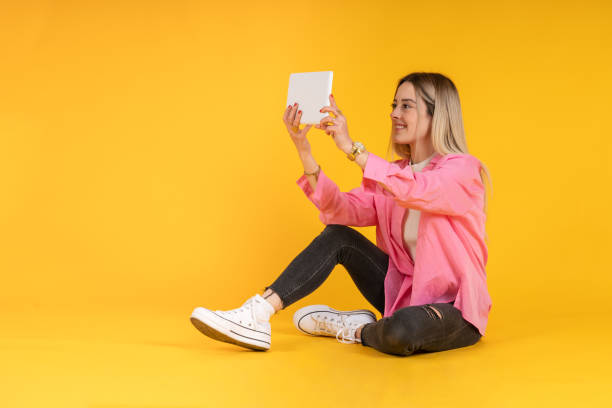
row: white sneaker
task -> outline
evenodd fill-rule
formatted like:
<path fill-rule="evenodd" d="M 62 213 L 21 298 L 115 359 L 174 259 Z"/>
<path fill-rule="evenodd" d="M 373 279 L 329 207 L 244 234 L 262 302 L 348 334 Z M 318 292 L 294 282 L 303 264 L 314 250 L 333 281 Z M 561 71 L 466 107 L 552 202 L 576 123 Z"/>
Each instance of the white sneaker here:
<path fill-rule="evenodd" d="M 294 324 L 301 332 L 312 335 L 330 336 L 335 337 L 340 342 L 349 344 L 354 343 L 361 343 L 360 339 L 355 338 L 355 332 L 357 328 L 365 324 L 376 322 L 376 318 L 373 312 L 363 309 L 351 311 L 338 311 L 325 305 L 311 305 L 302 308 L 295 312 L 293 319 Z"/>
<path fill-rule="evenodd" d="M 273 306 L 258 294 L 248 299 L 240 308 L 227 311 L 212 311 L 202 307 L 195 308 L 191 316 L 191 321 L 196 328 L 204 334 L 214 339 L 234 344 L 254 350 L 269 350 L 271 342 L 271 330 L 269 319 L 275 312 Z"/>

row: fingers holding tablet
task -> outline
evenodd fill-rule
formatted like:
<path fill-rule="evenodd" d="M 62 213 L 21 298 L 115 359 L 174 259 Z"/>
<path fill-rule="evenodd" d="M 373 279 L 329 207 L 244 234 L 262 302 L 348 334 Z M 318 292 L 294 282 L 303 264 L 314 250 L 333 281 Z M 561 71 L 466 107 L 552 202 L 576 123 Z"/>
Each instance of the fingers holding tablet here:
<path fill-rule="evenodd" d="M 295 115 L 293 122 L 293 126 L 299 129 L 300 121 L 302 114 L 301 110 L 298 110 Z M 297 110 L 297 107 L 296 108 Z"/>
<path fill-rule="evenodd" d="M 296 144 L 303 145 L 304 143 L 308 144 L 307 142 L 306 135 L 309 130 L 313 125 L 309 124 L 300 130 L 299 126 L 301 122 L 302 111 L 299 109 L 299 105 L 296 102 L 292 105 L 288 106 L 283 115 L 283 120 L 292 139 Z"/>
<path fill-rule="evenodd" d="M 296 102 L 292 105 L 288 106 L 284 114 L 283 119 L 288 126 L 295 127 L 299 127 L 301 117 L 302 113 L 299 109 L 299 106 Z"/>
<path fill-rule="evenodd" d="M 322 119 L 321 119 L 320 123 L 316 125 L 316 128 L 327 131 L 328 126 L 332 126 L 336 125 L 335 118 L 331 116 L 327 116 Z"/>
<path fill-rule="evenodd" d="M 336 104 L 335 99 L 331 93 L 329 96 L 330 104 L 330 106 L 326 106 L 321 109 L 320 112 L 325 113 L 323 112 L 328 112 L 332 113 L 337 117 L 341 116 L 343 112 L 341 112 Z"/>

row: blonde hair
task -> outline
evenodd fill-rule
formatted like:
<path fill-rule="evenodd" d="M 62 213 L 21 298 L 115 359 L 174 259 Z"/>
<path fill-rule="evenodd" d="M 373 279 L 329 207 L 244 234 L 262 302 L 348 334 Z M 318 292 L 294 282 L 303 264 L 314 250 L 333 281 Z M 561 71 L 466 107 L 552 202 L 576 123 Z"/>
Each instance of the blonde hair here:
<path fill-rule="evenodd" d="M 438 73 L 414 72 L 402 78 L 398 82 L 395 93 L 403 82 L 410 82 L 414 86 L 418 100 L 419 95 L 425 103 L 427 112 L 432 118 L 431 138 L 434 150 L 441 155 L 452 153 L 469 153 L 464 130 L 461 107 L 457 88 L 449 78 Z M 390 162 L 395 154 L 404 159 L 411 159 L 410 144 L 402 144 L 393 142 L 393 138 L 391 134 L 387 154 L 387 158 Z M 484 208 L 485 218 L 487 214 L 487 197 L 485 179 L 485 174 L 490 186 L 492 195 L 492 180 L 488 169 L 483 162 L 478 159 L 481 165 L 480 176 L 485 187 Z M 485 240 L 489 240 L 485 230 Z"/>

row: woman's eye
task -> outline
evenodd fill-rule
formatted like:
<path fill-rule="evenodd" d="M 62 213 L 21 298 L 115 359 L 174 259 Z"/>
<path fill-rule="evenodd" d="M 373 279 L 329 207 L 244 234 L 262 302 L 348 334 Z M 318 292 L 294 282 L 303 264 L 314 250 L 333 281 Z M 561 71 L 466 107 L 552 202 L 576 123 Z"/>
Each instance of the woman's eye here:
<path fill-rule="evenodd" d="M 405 104 L 402 105 L 403 109 L 406 109 L 410 107 L 409 105 Z M 397 105 L 394 103 L 391 104 L 392 109 L 396 109 L 395 108 Z"/>

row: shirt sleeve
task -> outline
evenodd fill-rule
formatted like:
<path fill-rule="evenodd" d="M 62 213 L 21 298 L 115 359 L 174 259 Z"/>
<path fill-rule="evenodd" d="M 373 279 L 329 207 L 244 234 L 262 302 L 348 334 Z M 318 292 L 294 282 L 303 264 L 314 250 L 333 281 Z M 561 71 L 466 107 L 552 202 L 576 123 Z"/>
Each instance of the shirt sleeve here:
<path fill-rule="evenodd" d="M 319 173 L 318 180 L 314 192 L 311 186 L 306 175 L 302 175 L 296 182 L 301 188 L 309 199 L 320 210 L 319 218 L 325 225 L 334 224 L 338 224 L 350 226 L 372 226 L 377 224 L 376 210 L 374 200 L 374 195 L 364 192 L 364 186 L 362 185 L 347 192 L 341 192 L 336 184 L 321 170 Z"/>
<path fill-rule="evenodd" d="M 482 201 L 484 194 L 484 188 L 479 172 L 480 166 L 479 162 L 475 157 L 465 154 L 447 154 L 436 168 L 423 172 L 414 172 L 409 164 L 403 168 L 397 163 L 391 163 L 369 152 L 364 172 L 364 191 L 371 194 L 381 194 L 392 197 L 401 206 L 427 212 L 451 215 L 464 215 Z M 378 184 L 382 183 L 387 187 L 388 191 Z"/>

